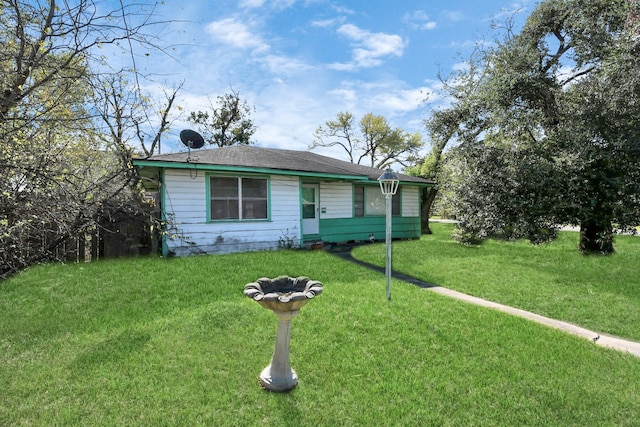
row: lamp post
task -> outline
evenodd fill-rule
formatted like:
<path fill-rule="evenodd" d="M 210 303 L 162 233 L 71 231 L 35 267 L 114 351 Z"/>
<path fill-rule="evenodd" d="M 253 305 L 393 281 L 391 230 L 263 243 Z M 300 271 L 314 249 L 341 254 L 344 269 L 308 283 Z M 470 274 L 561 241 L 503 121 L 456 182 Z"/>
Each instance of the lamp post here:
<path fill-rule="evenodd" d="M 391 282 L 392 260 L 392 250 L 391 246 L 392 234 L 392 197 L 397 192 L 399 181 L 394 172 L 389 167 L 378 179 L 382 193 L 385 197 L 386 209 L 386 266 L 385 270 L 386 276 L 386 281 L 387 299 L 391 300 Z"/>

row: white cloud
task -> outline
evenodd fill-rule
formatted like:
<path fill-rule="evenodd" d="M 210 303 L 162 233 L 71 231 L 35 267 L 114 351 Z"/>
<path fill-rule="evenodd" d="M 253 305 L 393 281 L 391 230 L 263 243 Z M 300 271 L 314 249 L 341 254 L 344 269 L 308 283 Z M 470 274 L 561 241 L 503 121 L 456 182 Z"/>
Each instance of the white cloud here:
<path fill-rule="evenodd" d="M 330 7 L 335 11 L 342 14 L 347 14 L 352 15 L 357 13 L 352 9 L 349 9 L 349 8 L 342 6 L 338 6 L 334 5 Z"/>
<path fill-rule="evenodd" d="M 233 47 L 241 49 L 252 49 L 256 51 L 265 51 L 269 49 L 269 45 L 257 34 L 251 31 L 250 26 L 234 18 L 227 18 L 220 20 L 211 22 L 206 27 L 206 32 L 215 38 L 214 39 L 219 40 Z"/>
<path fill-rule="evenodd" d="M 436 28 L 437 27 L 437 23 L 434 21 L 430 21 L 421 25 L 420 29 L 427 30 L 432 30 Z"/>
<path fill-rule="evenodd" d="M 276 75 L 297 75 L 298 73 L 310 71 L 313 67 L 301 60 L 292 57 L 273 55 L 269 55 L 260 59 L 262 66 L 270 72 Z"/>
<path fill-rule="evenodd" d="M 265 2 L 265 0 L 243 0 L 239 2 L 239 6 L 243 8 L 258 8 L 263 6 Z"/>
<path fill-rule="evenodd" d="M 358 67 L 353 63 L 334 63 L 327 65 L 327 69 L 328 68 L 335 71 L 352 71 L 356 69 Z"/>
<path fill-rule="evenodd" d="M 343 23 L 345 20 L 344 16 L 331 19 L 321 20 L 312 21 L 311 24 L 314 27 L 326 28 L 331 27 L 335 25 Z"/>
<path fill-rule="evenodd" d="M 415 29 L 424 30 L 432 30 L 437 27 L 437 23 L 430 19 L 429 15 L 423 10 L 418 10 L 413 12 L 404 14 L 403 21 L 408 24 L 411 28 Z"/>
<path fill-rule="evenodd" d="M 326 105 L 320 93 L 321 89 L 314 84 L 310 84 L 304 87 L 296 83 L 290 84 L 281 81 L 277 81 L 272 84 L 262 86 L 255 92 L 256 102 L 256 112 L 253 119 L 257 127 L 255 136 L 257 143 L 262 146 L 299 150 L 305 150 L 312 143 L 314 129 L 330 117 L 325 110 Z"/>
<path fill-rule="evenodd" d="M 415 110 L 424 104 L 425 99 L 432 100 L 435 95 L 431 89 L 426 87 L 420 87 L 420 88 L 400 90 L 396 92 L 380 93 L 372 98 L 372 104 L 385 111 L 396 112 L 406 112 Z"/>
<path fill-rule="evenodd" d="M 350 89 L 340 88 L 338 89 L 330 90 L 328 93 L 334 97 L 342 101 L 344 106 L 348 108 L 356 103 L 358 98 L 356 90 Z"/>
<path fill-rule="evenodd" d="M 377 66 L 382 64 L 382 58 L 389 56 L 402 56 L 406 42 L 398 35 L 382 33 L 375 33 L 364 30 L 352 24 L 346 24 L 339 27 L 337 31 L 339 35 L 341 35 L 351 40 L 353 48 L 352 53 L 352 62 L 347 64 L 341 63 L 333 64 L 329 67 L 335 70 L 351 70 L 357 68 L 365 68 Z"/>
<path fill-rule="evenodd" d="M 470 70 L 470 63 L 467 61 L 463 61 L 452 65 L 452 70 L 456 72 L 465 72 Z"/>
<path fill-rule="evenodd" d="M 264 6 L 269 6 L 275 9 L 284 9 L 290 7 L 296 3 L 296 0 L 269 0 L 271 1 L 263 0 L 240 0 L 239 3 L 239 7 L 247 9 L 253 9 L 260 8 Z"/>

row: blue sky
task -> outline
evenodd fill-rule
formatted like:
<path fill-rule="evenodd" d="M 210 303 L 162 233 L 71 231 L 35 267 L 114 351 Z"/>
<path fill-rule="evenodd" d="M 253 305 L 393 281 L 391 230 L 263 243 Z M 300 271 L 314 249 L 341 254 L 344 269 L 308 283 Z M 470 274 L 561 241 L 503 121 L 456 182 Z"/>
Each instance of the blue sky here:
<path fill-rule="evenodd" d="M 358 118 L 369 112 L 385 116 L 391 124 L 407 131 L 424 133 L 422 122 L 432 108 L 447 104 L 439 91 L 438 74 L 446 76 L 463 63 L 478 41 L 490 41 L 496 33 L 491 30 L 492 21 L 499 21 L 519 10 L 520 20 L 527 16 L 535 4 L 533 0 L 438 1 L 372 0 L 191 0 L 187 2 L 166 2 L 157 9 L 160 18 L 172 21 L 161 31 L 164 43 L 172 45 L 170 52 L 174 59 L 152 55 L 137 63 L 143 71 L 157 73 L 156 81 L 170 87 L 184 81 L 178 101 L 185 114 L 173 126 L 172 133 L 163 140 L 163 152 L 183 150 L 177 135 L 180 130 L 189 126 L 184 120 L 188 111 L 205 110 L 211 100 L 233 89 L 255 109 L 252 117 L 258 129 L 253 138 L 259 146 L 305 150 L 313 140 L 313 130 L 342 111 L 350 111 Z M 318 150 L 319 153 L 345 158 L 339 151 Z M 148 87 L 151 92 L 160 93 L 160 87 Z"/>

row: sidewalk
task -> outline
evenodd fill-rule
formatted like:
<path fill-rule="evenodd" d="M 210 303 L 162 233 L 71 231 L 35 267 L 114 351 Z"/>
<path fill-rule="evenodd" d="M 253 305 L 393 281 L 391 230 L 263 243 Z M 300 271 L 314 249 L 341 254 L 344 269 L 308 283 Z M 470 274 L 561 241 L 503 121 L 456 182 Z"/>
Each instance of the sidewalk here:
<path fill-rule="evenodd" d="M 513 315 L 528 319 L 541 324 L 575 335 L 591 340 L 597 345 L 629 353 L 640 358 L 640 343 L 626 340 L 616 337 L 598 333 L 569 323 L 553 319 L 520 309 L 489 301 L 435 285 L 420 280 L 394 271 L 392 277 L 445 296 L 458 299 L 469 303 L 498 310 Z M 331 252 L 331 253 L 343 259 L 384 274 L 386 269 L 354 258 L 351 254 L 352 246 L 343 246 Z"/>

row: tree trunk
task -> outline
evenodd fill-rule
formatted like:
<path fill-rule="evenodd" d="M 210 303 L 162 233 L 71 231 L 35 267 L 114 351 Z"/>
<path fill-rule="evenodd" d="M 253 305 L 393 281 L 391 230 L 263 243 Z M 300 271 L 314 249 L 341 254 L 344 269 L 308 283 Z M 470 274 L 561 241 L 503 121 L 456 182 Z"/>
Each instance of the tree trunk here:
<path fill-rule="evenodd" d="M 580 229 L 580 240 L 579 247 L 580 251 L 587 254 L 591 253 L 610 254 L 614 252 L 613 240 L 614 236 L 610 222 L 606 224 L 601 224 L 591 221 L 582 223 Z"/>
<path fill-rule="evenodd" d="M 435 187 L 429 187 L 422 190 L 421 209 L 421 230 L 422 234 L 432 234 L 429 224 L 430 212 L 434 201 L 438 191 Z"/>

